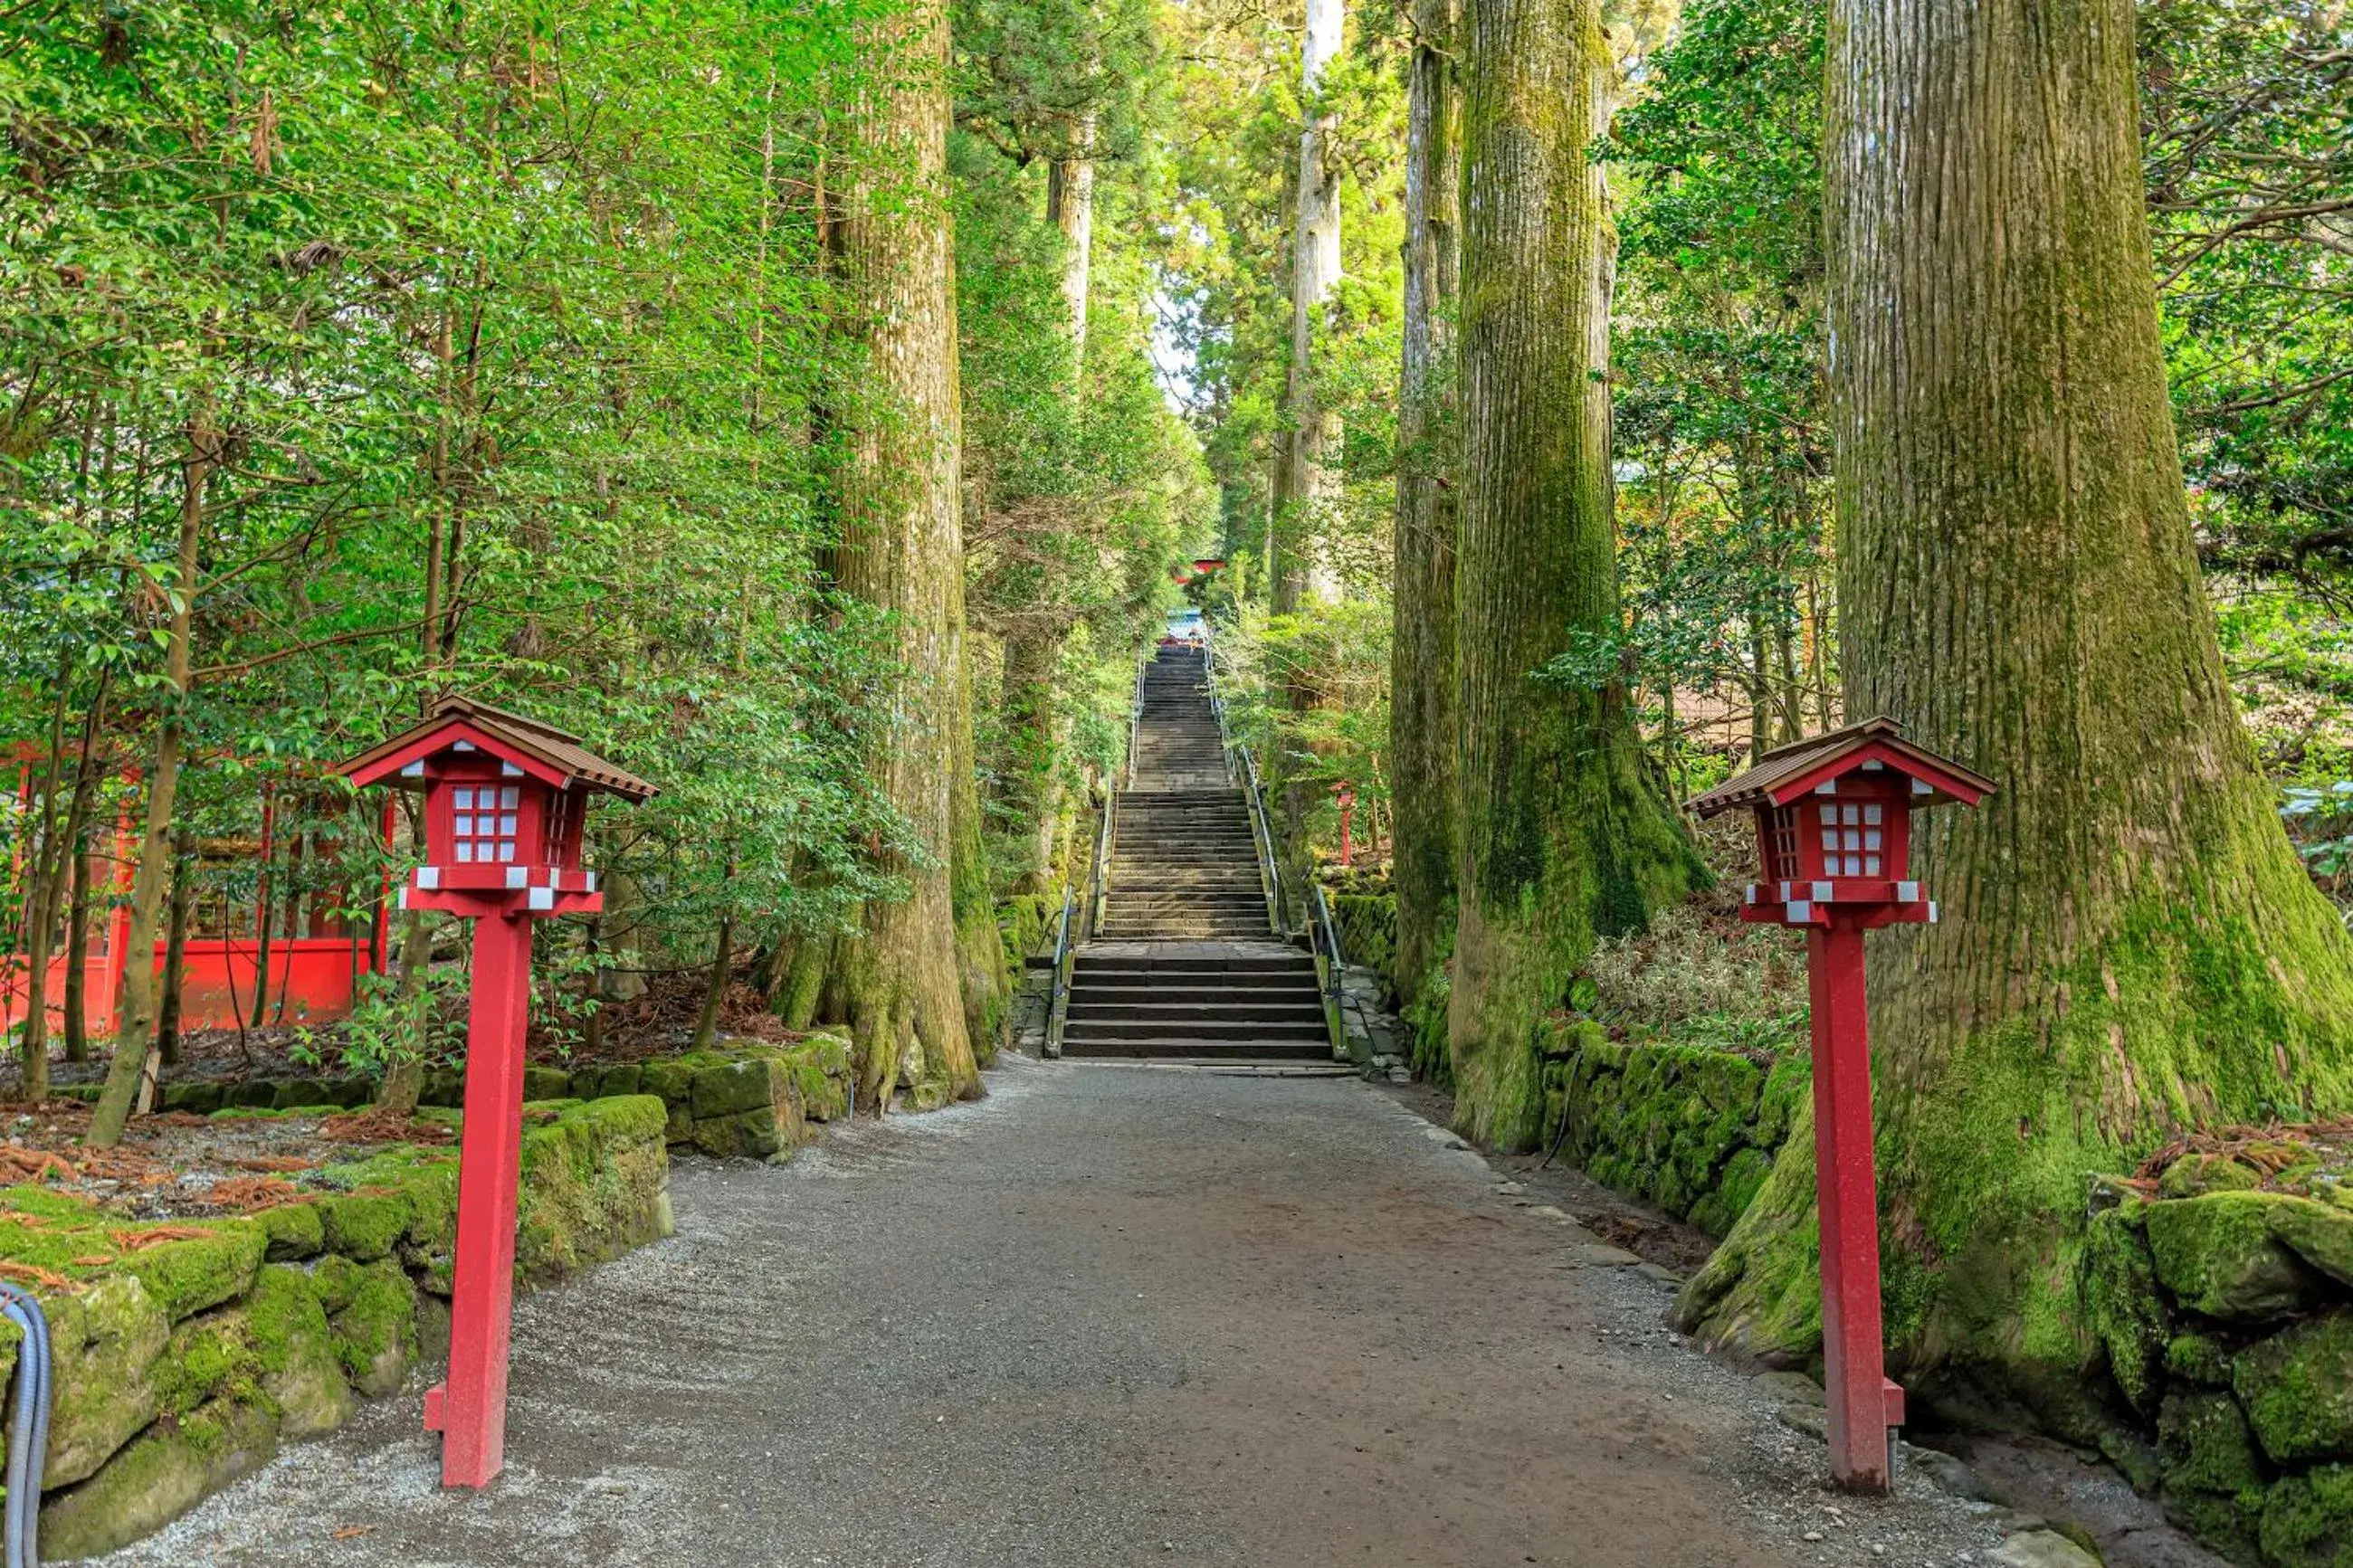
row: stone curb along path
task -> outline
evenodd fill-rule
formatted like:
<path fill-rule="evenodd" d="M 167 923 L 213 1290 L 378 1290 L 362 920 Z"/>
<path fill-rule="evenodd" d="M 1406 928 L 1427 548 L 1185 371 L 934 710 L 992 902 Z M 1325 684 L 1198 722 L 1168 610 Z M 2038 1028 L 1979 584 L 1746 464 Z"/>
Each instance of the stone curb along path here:
<path fill-rule="evenodd" d="M 683 1159 L 673 1173 L 678 1236 L 530 1298 L 519 1309 L 509 1474 L 480 1497 L 437 1491 L 429 1445 L 397 1405 L 366 1411 L 115 1559 L 123 1565 L 632 1564 L 1133 1568 L 1137 1563 L 1702 1568 L 1822 1563 L 1989 1563 L 2036 1546 L 2023 1520 L 1906 1478 L 1896 1499 L 1864 1502 L 1821 1489 L 1820 1446 L 1773 1419 L 1782 1401 L 1662 1326 L 1672 1286 L 1548 1205 L 1526 1202 L 1478 1155 L 1358 1079 L 1266 1079 L 1017 1059 L 991 1074 L 989 1100 L 924 1117 L 843 1125 L 788 1166 Z"/>

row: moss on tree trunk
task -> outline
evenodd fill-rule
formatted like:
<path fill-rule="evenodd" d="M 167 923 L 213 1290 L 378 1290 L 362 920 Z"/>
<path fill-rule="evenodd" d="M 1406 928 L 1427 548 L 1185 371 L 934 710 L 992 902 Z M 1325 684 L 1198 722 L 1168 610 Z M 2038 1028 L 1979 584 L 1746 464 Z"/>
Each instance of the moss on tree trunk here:
<path fill-rule="evenodd" d="M 836 942 L 825 994 L 828 1012 L 853 1031 L 860 1104 L 883 1106 L 911 1053 L 919 1053 L 922 1075 L 959 1098 L 978 1092 L 977 1068 L 965 983 L 965 965 L 958 893 L 978 856 L 968 684 L 965 668 L 959 483 L 960 429 L 950 232 L 945 206 L 948 21 L 943 0 L 925 0 L 871 24 L 868 54 L 887 63 L 858 105 L 859 173 L 840 231 L 850 321 L 865 337 L 866 363 L 841 411 L 840 529 L 834 574 L 842 591 L 889 613 L 903 677 L 892 683 L 893 726 L 868 760 L 872 784 L 904 816 L 923 853 L 895 867 L 910 890 L 905 899 L 869 902 L 859 936 Z"/>
<path fill-rule="evenodd" d="M 2353 946 L 2290 852 L 2226 684 L 2192 544 L 2160 351 L 2139 164 L 2132 11 L 2127 0 L 2053 8 L 2009 0 L 1963 12 L 1926 0 L 1835 0 L 1827 142 L 1841 602 L 1850 714 L 1883 712 L 2000 782 L 1982 811 L 1936 814 L 1915 847 L 1915 868 L 1942 906 L 1942 923 L 1875 934 L 1870 951 L 1889 1338 L 1896 1367 L 1932 1397 L 2019 1400 L 2060 1428 L 2090 1436 L 2099 1419 L 2079 1382 L 2094 1353 L 2075 1295 L 2087 1173 L 2126 1167 L 2173 1130 L 2353 1107 Z M 1767 1191 L 1684 1296 L 1684 1321 L 1754 1352 L 1802 1355 L 1815 1334 L 1810 1138 L 1792 1135 Z"/>
<path fill-rule="evenodd" d="M 1602 128 L 1609 66 L 1594 0 L 1474 0 L 1468 9 L 1460 343 L 1462 480 L 1456 581 L 1459 805 L 1458 921 L 1448 1020 L 1460 1128 L 1483 1142 L 1521 1148 L 1535 1141 L 1542 1100 L 1533 1028 L 1562 998 L 1599 935 L 1640 929 L 1657 903 L 1681 896 L 1703 874 L 1673 811 L 1648 784 L 1623 686 L 1578 692 L 1536 684 L 1529 675 L 1578 634 L 1620 634 L 1606 380 L 1612 238 L 1594 141 Z"/>
<path fill-rule="evenodd" d="M 1455 552 L 1452 323 L 1458 269 L 1459 88 L 1453 58 L 1460 0 L 1418 0 L 1409 89 L 1403 338 L 1398 414 L 1398 496 L 1395 524 L 1390 748 L 1397 900 L 1397 984 L 1408 1008 L 1421 1001 L 1452 946 L 1455 904 L 1453 719 Z"/>

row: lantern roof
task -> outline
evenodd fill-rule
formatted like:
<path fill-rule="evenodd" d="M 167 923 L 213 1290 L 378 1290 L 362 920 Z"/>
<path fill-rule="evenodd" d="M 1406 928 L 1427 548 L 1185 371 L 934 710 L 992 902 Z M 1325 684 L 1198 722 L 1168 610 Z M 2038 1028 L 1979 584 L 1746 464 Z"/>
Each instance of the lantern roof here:
<path fill-rule="evenodd" d="M 1750 768 L 1688 803 L 1688 808 L 1704 819 L 1737 807 L 1785 806 L 1825 782 L 1873 765 L 1910 777 L 1915 785 L 1909 805 L 1953 803 L 1974 805 L 1996 787 L 1992 781 L 1961 764 L 1904 740 L 1899 723 L 1883 714 L 1852 726 L 1813 736 L 1761 754 Z"/>
<path fill-rule="evenodd" d="M 359 787 L 385 781 L 397 783 L 405 767 L 463 742 L 558 789 L 577 786 L 639 804 L 659 793 L 656 787 L 583 748 L 577 737 L 542 721 L 453 693 L 438 700 L 428 719 L 345 763 L 339 771 Z"/>

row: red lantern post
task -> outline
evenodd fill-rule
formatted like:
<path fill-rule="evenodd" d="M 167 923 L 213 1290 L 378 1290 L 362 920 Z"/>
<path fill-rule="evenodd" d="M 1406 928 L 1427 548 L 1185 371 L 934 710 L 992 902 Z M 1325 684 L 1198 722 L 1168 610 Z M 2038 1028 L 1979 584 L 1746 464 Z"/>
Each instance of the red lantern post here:
<path fill-rule="evenodd" d="M 443 1485 L 480 1488 L 502 1468 L 533 921 L 558 914 L 596 912 L 603 906 L 594 873 L 581 869 L 581 826 L 588 796 L 604 792 L 636 804 L 654 795 L 655 788 L 581 749 L 575 737 L 528 719 L 453 696 L 441 700 L 429 721 L 351 761 L 341 770 L 357 787 L 386 782 L 425 791 L 427 857 L 400 892 L 400 907 L 439 910 L 476 921 L 468 1034 L 449 1365 L 448 1382 L 426 1394 L 425 1426 L 444 1433 Z"/>
<path fill-rule="evenodd" d="M 1923 806 L 1953 802 L 1974 807 L 1995 786 L 1968 769 L 1905 742 L 1894 721 L 1879 718 L 1762 754 L 1749 770 L 1691 803 L 1703 818 L 1745 805 L 1756 814 L 1764 880 L 1747 886 L 1743 919 L 1800 927 L 1808 932 L 1828 1437 L 1832 1479 L 1852 1489 L 1883 1491 L 1891 1486 L 1889 1432 L 1903 1424 L 1904 1390 L 1884 1375 L 1878 1219 L 1862 932 L 1886 924 L 1935 921 L 1936 908 L 1909 874 L 1910 815 Z"/>

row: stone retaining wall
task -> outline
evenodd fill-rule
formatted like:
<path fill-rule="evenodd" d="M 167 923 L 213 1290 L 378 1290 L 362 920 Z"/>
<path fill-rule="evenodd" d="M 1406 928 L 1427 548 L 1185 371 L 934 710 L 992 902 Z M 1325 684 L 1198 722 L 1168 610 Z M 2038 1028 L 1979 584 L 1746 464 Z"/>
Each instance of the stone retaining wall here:
<path fill-rule="evenodd" d="M 2081 1278 L 2084 1315 L 2105 1355 L 2107 1381 L 2137 1421 L 2143 1443 L 2110 1446 L 2144 1489 L 2158 1486 L 2168 1514 L 2242 1568 L 2334 1568 L 2353 1562 L 2353 1192 L 2326 1178 L 2301 1181 L 2291 1163 L 2270 1179 L 2294 1190 L 2252 1190 L 2265 1169 L 2300 1161 L 2307 1171 L 2316 1163 L 2298 1144 L 2255 1145 L 2253 1163 L 2193 1153 L 2174 1163 L 2155 1198 L 2112 1184 L 2095 1191 Z"/>
<path fill-rule="evenodd" d="M 398 1146 L 309 1175 L 319 1190 L 249 1217 L 151 1226 L 120 1219 L 79 1198 L 32 1185 L 0 1190 L 0 1258 L 69 1279 L 70 1288 L 37 1287 L 52 1325 L 56 1379 L 40 1533 L 45 1558 L 63 1561 L 107 1552 L 161 1527 L 203 1498 L 266 1462 L 280 1442 L 326 1433 L 344 1422 L 358 1399 L 396 1392 L 421 1351 L 446 1345 L 458 1171 L 455 1149 Z M 518 1276 L 546 1280 L 608 1258 L 670 1232 L 664 1102 L 643 1095 L 527 1110 L 518 1223 Z M 21 1333 L 0 1322 L 0 1384 L 14 1371 Z"/>
<path fill-rule="evenodd" d="M 791 1044 L 737 1040 L 709 1050 L 627 1063 L 527 1067 L 524 1097 L 538 1103 L 651 1093 L 664 1100 L 670 1144 L 717 1155 L 770 1156 L 793 1151 L 811 1136 L 807 1123 L 836 1120 L 848 1114 L 851 1054 L 847 1039 L 820 1032 Z M 167 1083 L 159 1093 L 158 1110 L 201 1115 L 278 1113 L 323 1114 L 366 1106 L 374 1097 L 375 1082 L 363 1075 L 257 1079 L 239 1082 L 196 1080 Z M 464 1081 L 459 1068 L 443 1067 L 427 1072 L 419 1104 L 437 1109 L 461 1109 Z M 98 1085 L 60 1087 L 58 1097 L 95 1100 Z"/>
<path fill-rule="evenodd" d="M 1726 1234 L 1761 1186 L 1799 1106 L 1811 1091 L 1810 1062 L 1796 1057 L 1767 1062 L 1729 1050 L 1661 1043 L 1616 1044 L 1593 1021 L 1546 1021 L 1539 1026 L 1537 1045 L 1545 1058 L 1546 1137 L 1563 1136 L 1562 1152 L 1594 1178 L 1626 1194 L 1647 1201 L 1718 1237 Z"/>

